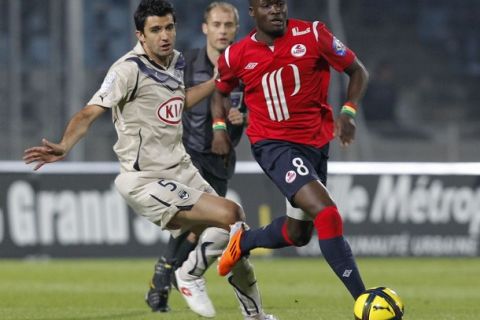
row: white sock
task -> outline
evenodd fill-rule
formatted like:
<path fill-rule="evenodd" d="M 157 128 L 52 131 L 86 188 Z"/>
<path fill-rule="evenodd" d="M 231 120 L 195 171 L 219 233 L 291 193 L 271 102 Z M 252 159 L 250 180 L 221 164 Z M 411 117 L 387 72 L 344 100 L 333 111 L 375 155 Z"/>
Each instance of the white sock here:
<path fill-rule="evenodd" d="M 196 279 L 202 276 L 211 264 L 221 255 L 229 240 L 229 232 L 220 228 L 211 227 L 206 229 L 201 235 L 200 240 L 195 249 L 191 252 L 186 260 L 179 269 L 182 278 L 187 279 Z M 230 284 L 234 290 L 242 312 L 245 317 L 257 315 L 262 312 L 262 305 L 260 296 L 253 267 L 247 258 L 243 257 L 235 266 L 232 271 L 227 277 Z"/>
<path fill-rule="evenodd" d="M 261 298 L 256 279 L 253 267 L 247 258 L 243 257 L 234 267 L 232 271 L 228 276 L 228 280 L 234 289 L 241 308 L 242 313 L 245 317 L 260 314 L 262 311 L 262 305 Z"/>
<path fill-rule="evenodd" d="M 212 227 L 206 229 L 202 234 L 196 248 L 191 252 L 186 260 L 179 269 L 181 274 L 182 278 L 196 278 L 201 277 L 212 263 L 221 255 L 229 240 L 229 234 L 226 230 L 219 228 Z"/>

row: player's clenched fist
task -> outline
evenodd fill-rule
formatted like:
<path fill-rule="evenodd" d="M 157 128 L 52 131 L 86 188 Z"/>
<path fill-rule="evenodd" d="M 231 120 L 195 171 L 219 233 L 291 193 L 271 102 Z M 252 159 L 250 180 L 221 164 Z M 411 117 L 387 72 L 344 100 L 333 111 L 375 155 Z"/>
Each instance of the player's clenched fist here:
<path fill-rule="evenodd" d="M 228 116 L 228 120 L 234 125 L 243 125 L 244 123 L 244 114 L 241 112 L 236 108 L 231 108 L 229 111 Z"/>

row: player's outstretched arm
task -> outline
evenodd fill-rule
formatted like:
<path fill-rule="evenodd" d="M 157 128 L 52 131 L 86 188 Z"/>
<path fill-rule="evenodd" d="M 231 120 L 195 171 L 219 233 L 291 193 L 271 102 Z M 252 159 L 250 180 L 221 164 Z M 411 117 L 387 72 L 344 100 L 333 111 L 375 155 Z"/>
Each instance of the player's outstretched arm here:
<path fill-rule="evenodd" d="M 106 111 L 106 109 L 97 105 L 88 105 L 72 117 L 68 124 L 62 139 L 59 144 L 53 143 L 44 138 L 42 141 L 42 145 L 30 148 L 25 150 L 24 153 L 23 159 L 26 164 L 37 162 L 33 170 L 37 170 L 45 164 L 59 161 L 65 158 L 65 157 L 71 149 L 87 132 L 91 124 L 102 114 Z"/>
<path fill-rule="evenodd" d="M 215 88 L 215 81 L 218 76 L 218 70 L 215 66 L 213 76 L 211 79 L 201 83 L 186 90 L 185 99 L 185 108 L 188 109 L 197 105 L 200 101 L 209 96 L 214 92 Z"/>
<path fill-rule="evenodd" d="M 355 109 L 358 105 L 364 94 L 368 83 L 368 73 L 361 61 L 356 58 L 352 64 L 347 68 L 345 69 L 345 73 L 349 76 L 349 80 L 347 92 L 347 101 L 346 105 Z M 355 137 L 356 126 L 354 119 L 355 114 L 353 113 L 342 111 L 336 120 L 335 125 L 335 136 L 339 138 L 342 146 L 347 147 L 352 143 Z"/>
<path fill-rule="evenodd" d="M 198 104 L 200 101 L 209 96 L 214 92 L 215 86 L 215 78 L 217 74 L 216 71 L 214 75 L 211 79 L 201 83 L 186 90 L 185 99 L 185 108 L 190 108 Z"/>

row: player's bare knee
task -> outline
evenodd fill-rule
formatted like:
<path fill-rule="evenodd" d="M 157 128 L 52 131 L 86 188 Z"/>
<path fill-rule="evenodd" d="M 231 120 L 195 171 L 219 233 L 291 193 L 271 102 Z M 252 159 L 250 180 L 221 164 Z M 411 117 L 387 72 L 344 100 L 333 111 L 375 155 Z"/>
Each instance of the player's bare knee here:
<path fill-rule="evenodd" d="M 315 218 L 319 212 L 323 211 L 326 207 L 336 206 L 336 204 L 333 199 L 332 200 L 329 196 L 328 198 L 319 199 L 319 201 L 316 201 L 302 206 L 302 209 L 307 213 L 313 218 Z"/>
<path fill-rule="evenodd" d="M 192 243 L 196 243 L 198 240 L 200 236 L 206 228 L 206 227 L 202 225 L 198 225 L 196 226 L 195 226 L 190 229 L 190 233 L 187 237 L 188 241 Z"/>
<path fill-rule="evenodd" d="M 191 231 L 187 237 L 187 240 L 191 243 L 196 243 L 198 240 L 199 236 L 196 234 L 192 232 Z"/>
<path fill-rule="evenodd" d="M 310 230 L 301 230 L 289 231 L 289 237 L 295 247 L 302 247 L 308 244 L 310 241 L 312 234 L 312 228 L 308 229 Z"/>
<path fill-rule="evenodd" d="M 222 212 L 221 214 L 224 225 L 229 225 L 233 224 L 238 221 L 244 221 L 245 219 L 245 215 L 242 208 L 236 203 L 232 201 L 228 200 L 226 200 L 223 205 L 222 208 Z"/>
<path fill-rule="evenodd" d="M 308 238 L 304 235 L 297 235 L 297 236 L 290 237 L 291 241 L 292 240 L 294 246 L 297 247 L 302 247 L 308 244 L 310 240 L 309 236 Z"/>
<path fill-rule="evenodd" d="M 330 195 L 329 191 L 325 187 L 325 186 L 318 182 L 312 181 L 301 188 L 295 195 L 293 199 L 294 203 L 313 218 L 322 210 L 327 207 L 336 206 L 335 202 Z"/>

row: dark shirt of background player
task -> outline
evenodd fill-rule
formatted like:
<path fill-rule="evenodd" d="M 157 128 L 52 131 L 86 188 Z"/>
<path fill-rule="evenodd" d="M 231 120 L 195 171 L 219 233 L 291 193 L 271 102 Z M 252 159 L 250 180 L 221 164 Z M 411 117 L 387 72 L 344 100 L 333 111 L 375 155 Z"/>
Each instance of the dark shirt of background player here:
<path fill-rule="evenodd" d="M 236 156 L 233 147 L 226 162 L 223 156 L 212 153 L 211 148 L 213 136 L 213 131 L 212 124 L 213 120 L 210 108 L 211 101 L 210 97 L 203 100 L 193 108 L 185 112 L 183 118 L 184 131 L 183 140 L 186 150 L 190 155 L 194 164 L 199 170 L 202 175 L 221 196 L 225 196 L 227 189 L 227 182 L 232 176 L 235 168 Z M 185 52 L 186 63 L 185 78 L 185 83 L 187 88 L 198 84 L 213 76 L 215 66 L 208 57 L 206 47 L 199 49 L 193 49 Z M 238 108 L 240 112 L 245 113 L 246 108 L 243 104 L 243 95 L 242 88 L 238 87 L 230 95 L 230 99 L 231 105 L 225 108 Z M 238 145 L 243 132 L 243 125 L 234 125 L 227 122 L 227 130 L 233 146 Z"/>

